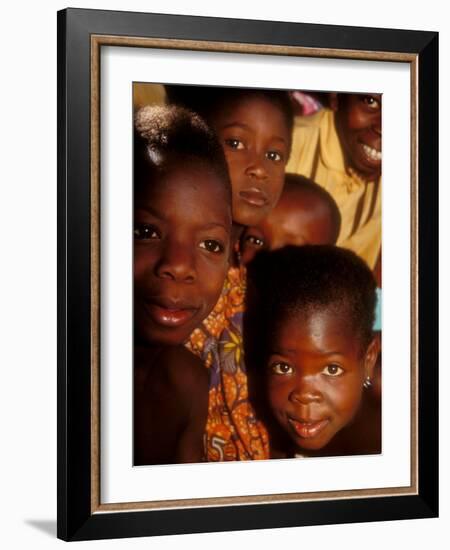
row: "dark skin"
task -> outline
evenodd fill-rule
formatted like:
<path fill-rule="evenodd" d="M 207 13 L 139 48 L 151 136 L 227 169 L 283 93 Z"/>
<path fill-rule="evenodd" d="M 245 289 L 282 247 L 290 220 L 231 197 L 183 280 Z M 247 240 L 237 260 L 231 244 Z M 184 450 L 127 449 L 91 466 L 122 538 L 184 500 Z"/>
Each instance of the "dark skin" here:
<path fill-rule="evenodd" d="M 381 94 L 330 94 L 330 105 L 335 112 L 336 128 L 344 150 L 347 165 L 351 167 L 366 181 L 373 181 L 379 178 L 381 171 L 382 134 L 381 119 Z"/>
<path fill-rule="evenodd" d="M 252 97 L 246 97 L 224 105 L 222 109 L 210 117 L 210 122 L 217 134 L 223 146 L 229 170 L 233 194 L 233 223 L 240 227 L 258 224 L 277 203 L 283 187 L 285 168 L 289 155 L 291 139 L 283 114 L 278 107 L 265 98 L 256 95 Z"/>
<path fill-rule="evenodd" d="M 364 180 L 368 182 L 378 180 L 381 174 L 382 160 L 382 99 L 380 94 L 340 94 L 332 93 L 330 97 L 330 106 L 335 112 L 336 128 L 343 147 L 347 166 L 351 167 Z M 378 285 L 381 289 L 381 249 L 374 272 Z"/>
<path fill-rule="evenodd" d="M 134 292 L 135 328 L 139 338 L 146 342 L 155 342 L 168 345 L 178 345 L 183 343 L 214 307 L 220 295 L 229 264 L 231 217 L 228 196 L 221 181 L 206 165 L 197 162 L 187 167 L 176 163 L 176 158 L 168 170 L 156 182 L 140 185 L 135 204 L 134 253 Z"/>
<path fill-rule="evenodd" d="M 199 462 L 203 460 L 203 434 L 206 422 L 208 403 L 208 373 L 201 361 L 182 346 L 192 332 L 212 310 L 220 295 L 229 263 L 231 228 L 231 207 L 225 185 L 208 165 L 201 161 L 174 158 L 165 171 L 147 181 L 143 177 L 136 187 L 134 225 L 134 320 L 135 324 L 134 373 L 134 460 L 136 465 L 188 462 Z"/>
<path fill-rule="evenodd" d="M 372 379 L 378 351 L 377 339 L 372 340 L 367 347 L 362 345 L 344 312 L 325 307 L 309 314 L 289 318 L 280 322 L 274 333 L 267 362 L 266 375 L 267 394 L 269 406 L 281 432 L 272 438 L 273 457 L 290 456 L 296 453 L 309 456 L 328 456 L 335 454 L 358 454 L 359 440 L 352 436 L 352 430 L 363 407 L 363 384 L 366 378 Z M 365 442 L 363 452 L 372 443 Z"/>
<path fill-rule="evenodd" d="M 307 244 L 333 244 L 334 225 L 327 206 L 316 194 L 300 189 L 296 190 L 286 187 L 274 209 L 257 226 L 249 227 L 244 231 L 241 242 L 242 261 L 246 264 L 251 261 L 257 252 L 261 250 L 274 250 L 290 245 L 300 246 Z"/>
<path fill-rule="evenodd" d="M 200 360 L 182 346 L 137 346 L 134 352 L 134 410 L 135 426 L 134 449 L 134 465 L 177 463 L 192 463 L 204 461 L 203 442 L 203 435 L 206 422 L 208 406 L 208 372 Z"/>

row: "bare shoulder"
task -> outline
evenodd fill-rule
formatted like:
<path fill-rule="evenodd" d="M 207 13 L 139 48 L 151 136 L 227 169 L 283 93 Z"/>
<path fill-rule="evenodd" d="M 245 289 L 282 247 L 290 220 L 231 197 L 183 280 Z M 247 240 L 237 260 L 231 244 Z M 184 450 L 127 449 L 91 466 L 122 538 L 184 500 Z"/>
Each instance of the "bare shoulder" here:
<path fill-rule="evenodd" d="M 183 393 L 192 392 L 196 394 L 203 391 L 207 391 L 209 377 L 208 370 L 200 359 L 182 346 L 171 346 L 161 350 L 158 356 L 159 368 L 166 373 L 168 383 L 176 390 L 177 389 Z"/>

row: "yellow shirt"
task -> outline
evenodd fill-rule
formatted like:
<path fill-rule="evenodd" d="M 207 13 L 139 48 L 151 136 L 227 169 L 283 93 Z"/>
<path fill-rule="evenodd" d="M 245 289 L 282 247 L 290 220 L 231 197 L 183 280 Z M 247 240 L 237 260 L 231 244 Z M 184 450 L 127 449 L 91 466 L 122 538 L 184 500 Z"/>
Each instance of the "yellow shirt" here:
<path fill-rule="evenodd" d="M 315 181 L 329 192 L 337 204 L 341 214 L 341 228 L 337 245 L 351 249 L 366 261 L 370 268 L 374 268 L 380 251 L 381 243 L 381 178 L 377 181 L 365 182 L 345 166 L 343 151 L 336 130 L 334 119 L 334 112 L 329 109 L 323 109 L 314 115 L 306 117 L 296 117 L 294 128 L 292 151 L 286 171 L 301 174 Z"/>

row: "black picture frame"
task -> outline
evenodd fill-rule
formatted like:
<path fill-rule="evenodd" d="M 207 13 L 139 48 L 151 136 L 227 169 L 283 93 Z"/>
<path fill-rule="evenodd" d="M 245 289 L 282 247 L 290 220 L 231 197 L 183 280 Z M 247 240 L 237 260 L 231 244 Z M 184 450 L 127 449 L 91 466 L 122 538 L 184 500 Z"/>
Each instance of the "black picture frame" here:
<path fill-rule="evenodd" d="M 58 11 L 58 532 L 58 537 L 65 540 L 80 540 L 282 527 L 436 517 L 438 513 L 438 125 L 438 33 L 430 32 L 289 23 L 77 9 Z M 92 40 L 93 36 L 150 38 L 253 45 L 286 46 L 328 50 L 330 57 L 358 57 L 360 52 L 406 55 L 414 58 L 417 90 L 417 243 L 417 326 L 418 342 L 417 456 L 418 494 L 346 499 L 181 508 L 96 513 L 91 488 L 98 482 L 92 462 L 92 402 L 93 382 L 91 368 L 93 354 L 98 353 L 92 340 L 92 264 L 94 260 L 91 246 L 93 210 L 91 200 Z"/>

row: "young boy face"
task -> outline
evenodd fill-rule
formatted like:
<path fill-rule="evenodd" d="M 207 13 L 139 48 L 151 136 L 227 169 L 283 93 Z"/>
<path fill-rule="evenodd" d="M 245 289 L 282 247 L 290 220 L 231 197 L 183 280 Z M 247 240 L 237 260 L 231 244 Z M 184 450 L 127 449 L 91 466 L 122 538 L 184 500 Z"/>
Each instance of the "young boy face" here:
<path fill-rule="evenodd" d="M 224 184 L 208 166 L 198 161 L 182 164 L 175 161 L 169 170 L 152 182 L 142 184 L 135 200 L 134 227 L 134 311 L 136 332 L 141 339 L 147 342 L 174 345 L 184 342 L 195 328 L 205 319 L 219 298 L 228 266 L 231 219 L 231 210 Z"/>
<path fill-rule="evenodd" d="M 277 205 L 260 224 L 246 229 L 241 240 L 242 261 L 246 264 L 251 261 L 257 252 L 261 250 L 275 250 L 289 245 L 300 246 L 307 244 L 333 244 L 334 226 L 329 209 L 317 196 L 309 193 L 292 192 L 286 193 L 284 191 Z"/>
<path fill-rule="evenodd" d="M 274 416 L 299 449 L 317 451 L 326 446 L 336 434 L 352 420 L 360 405 L 365 377 L 372 375 L 376 354 L 371 343 L 366 353 L 361 353 L 361 343 L 350 330 L 348 321 L 329 308 L 324 308 L 304 317 L 293 317 L 282 322 L 275 332 L 266 371 L 269 402 Z"/>
<path fill-rule="evenodd" d="M 379 177 L 381 170 L 382 135 L 381 128 L 381 95 L 377 94 L 368 95 L 356 94 L 340 94 L 337 98 L 336 120 L 338 133 L 350 163 L 356 171 L 367 178 L 372 179 Z"/>
<path fill-rule="evenodd" d="M 233 221 L 242 225 L 254 225 L 260 222 L 276 204 L 281 193 L 283 185 L 285 168 L 288 158 L 291 139 L 282 110 L 265 98 L 256 96 L 252 98 L 247 97 L 224 106 L 220 112 L 214 114 L 211 121 L 224 148 L 229 170 L 233 193 Z"/>

